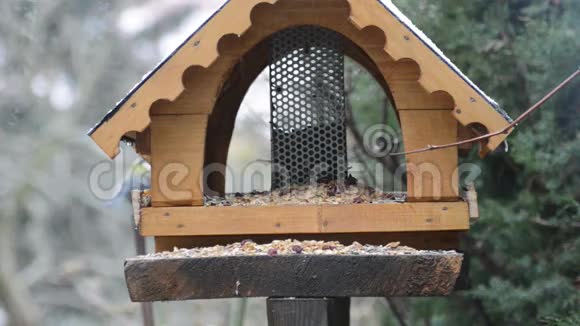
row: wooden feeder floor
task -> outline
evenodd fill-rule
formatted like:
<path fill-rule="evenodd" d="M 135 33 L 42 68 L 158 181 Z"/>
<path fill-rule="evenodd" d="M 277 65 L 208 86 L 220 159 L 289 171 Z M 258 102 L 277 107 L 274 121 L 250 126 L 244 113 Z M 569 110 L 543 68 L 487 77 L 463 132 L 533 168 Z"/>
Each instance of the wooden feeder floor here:
<path fill-rule="evenodd" d="M 128 259 L 125 264 L 125 273 L 131 299 L 137 302 L 246 297 L 375 297 L 398 296 L 444 296 L 451 292 L 459 275 L 463 256 L 453 251 L 425 251 L 417 250 L 394 243 L 384 246 L 362 245 L 356 242 L 347 247 L 335 242 L 285 240 L 262 245 L 247 241 L 226 246 L 217 246 L 209 248 L 184 249 Z"/>
<path fill-rule="evenodd" d="M 332 182 L 315 185 L 291 186 L 286 189 L 260 192 L 256 191 L 249 193 L 240 193 L 228 194 L 224 197 L 215 197 L 205 196 L 205 206 L 275 206 L 292 205 L 345 204 L 352 204 L 375 203 L 380 204 L 405 202 L 406 198 L 406 193 L 389 193 L 378 191 L 371 187 L 358 184 L 348 184 L 342 188 Z"/>

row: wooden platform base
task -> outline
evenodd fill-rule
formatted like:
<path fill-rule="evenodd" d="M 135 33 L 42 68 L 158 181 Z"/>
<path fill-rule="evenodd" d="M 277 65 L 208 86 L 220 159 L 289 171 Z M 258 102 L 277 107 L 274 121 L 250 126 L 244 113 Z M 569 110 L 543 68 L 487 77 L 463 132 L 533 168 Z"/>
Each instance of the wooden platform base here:
<path fill-rule="evenodd" d="M 125 264 L 125 275 L 131 299 L 136 302 L 245 297 L 388 297 L 399 296 L 447 296 L 453 289 L 460 271 L 463 256 L 459 253 L 438 253 L 403 255 L 350 256 L 336 255 L 245 256 L 198 258 L 137 258 L 127 260 Z"/>

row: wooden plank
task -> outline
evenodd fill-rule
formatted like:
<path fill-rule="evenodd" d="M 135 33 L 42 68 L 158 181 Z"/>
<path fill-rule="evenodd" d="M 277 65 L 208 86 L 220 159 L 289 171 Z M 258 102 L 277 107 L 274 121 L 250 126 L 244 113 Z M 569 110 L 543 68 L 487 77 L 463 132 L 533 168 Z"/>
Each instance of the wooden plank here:
<path fill-rule="evenodd" d="M 459 230 L 468 230 L 470 225 L 466 225 L 465 216 L 466 203 L 461 202 L 439 205 L 432 203 L 419 203 L 389 204 L 379 205 L 373 204 L 341 206 L 321 206 L 323 231 L 331 233 L 354 232 L 366 232 L 381 231 L 385 232 L 424 231 Z"/>
<path fill-rule="evenodd" d="M 260 234 L 283 234 L 381 232 L 435 231 L 469 230 L 469 219 L 467 203 L 461 202 L 450 202 L 448 203 L 419 203 L 340 205 L 334 206 L 329 205 L 238 207 L 154 207 L 141 209 L 140 233 L 145 236 L 227 235 Z"/>
<path fill-rule="evenodd" d="M 432 94 L 427 92 L 417 81 L 395 81 L 389 80 L 389 86 L 393 94 L 397 110 L 435 110 L 444 109 L 451 110 L 454 106 L 453 99 L 445 92 L 436 92 Z"/>
<path fill-rule="evenodd" d="M 359 297 L 442 296 L 450 294 L 457 279 L 462 262 L 462 254 L 442 252 L 404 255 L 368 255 L 364 256 L 340 255 L 239 256 L 192 258 L 138 258 L 128 259 L 125 263 L 125 276 L 131 299 L 136 302 L 163 301 L 244 297 Z"/>
<path fill-rule="evenodd" d="M 317 233 L 322 230 L 318 219 L 318 206 L 299 206 L 285 207 L 266 206 L 262 207 L 188 207 L 146 208 L 142 209 L 140 231 L 143 236 L 167 236 L 200 235 L 254 234 L 301 233 Z"/>
<path fill-rule="evenodd" d="M 421 250 L 454 250 L 460 247 L 460 238 L 464 233 L 464 231 L 433 231 L 427 233 L 422 231 L 420 232 L 383 232 L 361 233 L 330 233 L 298 234 L 256 235 L 257 234 L 238 235 L 216 236 L 167 236 L 155 237 L 155 252 L 173 251 L 174 247 L 181 248 L 209 247 L 217 245 L 225 245 L 250 239 L 260 244 L 267 243 L 277 240 L 295 239 L 301 241 L 309 240 L 338 241 L 344 244 L 350 244 L 356 241 L 360 243 L 374 245 L 385 245 L 392 242 L 399 242 L 403 245 L 409 246 Z"/>
<path fill-rule="evenodd" d="M 456 172 L 458 165 L 458 148 L 452 147 L 447 149 L 410 155 L 406 155 L 407 171 L 407 191 L 410 201 L 445 201 L 449 200 L 454 201 L 459 198 L 458 190 L 458 176 Z M 431 144 L 444 144 L 455 142 L 457 138 L 457 123 L 450 110 L 403 110 L 399 112 L 403 135 L 403 140 L 406 150 L 426 147 Z"/>
<path fill-rule="evenodd" d="M 134 109 L 130 109 L 132 104 L 127 105 L 128 109 L 118 111 L 114 116 L 93 132 L 90 136 L 93 141 L 97 144 L 106 155 L 112 159 L 117 156 L 120 151 L 119 147 L 119 143 L 122 137 L 127 133 L 133 131 L 141 131 L 145 129 L 149 126 L 151 121 L 149 117 L 148 110 L 144 111 Z"/>
<path fill-rule="evenodd" d="M 267 300 L 268 326 L 294 326 L 298 325 L 305 326 L 350 326 L 350 298 L 270 298 Z"/>
<path fill-rule="evenodd" d="M 151 193 L 153 206 L 178 206 L 203 205 L 203 193 L 201 176 L 203 171 L 203 155 L 205 148 L 206 128 L 208 119 L 207 115 L 162 115 L 152 116 L 151 137 L 152 167 L 152 186 Z"/>

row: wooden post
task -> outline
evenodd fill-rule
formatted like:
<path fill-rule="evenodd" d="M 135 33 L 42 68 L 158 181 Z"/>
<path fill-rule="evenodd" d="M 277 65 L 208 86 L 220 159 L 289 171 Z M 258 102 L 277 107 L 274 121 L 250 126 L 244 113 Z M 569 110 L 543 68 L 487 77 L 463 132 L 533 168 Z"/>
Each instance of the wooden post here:
<path fill-rule="evenodd" d="M 309 326 L 350 326 L 350 298 L 270 298 L 267 300 L 268 320 L 268 326 L 292 326 L 296 325 Z"/>

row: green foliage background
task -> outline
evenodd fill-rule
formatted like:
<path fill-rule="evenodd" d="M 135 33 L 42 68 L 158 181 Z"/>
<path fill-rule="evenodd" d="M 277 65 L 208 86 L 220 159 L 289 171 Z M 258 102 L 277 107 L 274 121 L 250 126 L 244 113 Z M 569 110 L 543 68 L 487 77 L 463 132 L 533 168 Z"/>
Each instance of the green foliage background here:
<path fill-rule="evenodd" d="M 456 325 L 490 324 L 527 325 L 539 323 L 578 325 L 580 301 L 580 182 L 580 81 L 577 80 L 536 114 L 522 124 L 510 137 L 510 152 L 492 155 L 482 162 L 483 176 L 478 183 L 481 217 L 464 243 L 464 250 L 469 257 L 471 289 L 454 295 L 450 300 L 432 299 L 410 300 L 409 324 Z M 512 117 L 516 117 L 580 65 L 580 0 L 454 1 L 402 1 L 394 1 L 475 83 L 492 95 Z"/>

